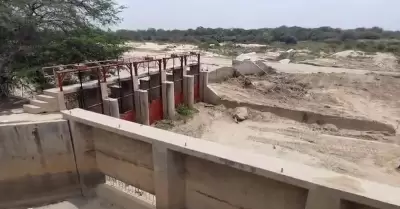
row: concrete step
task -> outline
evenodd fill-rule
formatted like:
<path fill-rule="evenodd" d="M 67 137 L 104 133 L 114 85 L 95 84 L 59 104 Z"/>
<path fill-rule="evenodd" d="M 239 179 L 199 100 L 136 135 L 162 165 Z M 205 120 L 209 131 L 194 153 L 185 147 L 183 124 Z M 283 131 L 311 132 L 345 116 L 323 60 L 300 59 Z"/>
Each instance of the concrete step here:
<path fill-rule="evenodd" d="M 61 110 L 65 110 L 66 108 L 64 99 L 63 92 L 61 92 L 57 89 L 53 89 L 55 88 L 51 89 L 45 90 L 44 89 L 43 94 L 47 96 L 54 97 L 54 102 L 50 102 L 47 100 L 45 100 L 50 98 L 43 99 L 43 101 L 45 101 L 49 102 L 50 106 L 48 110 L 48 111 L 52 112 L 56 112 Z"/>
<path fill-rule="evenodd" d="M 45 109 L 46 108 L 49 106 L 49 103 L 41 100 L 33 99 L 31 101 L 30 99 L 30 104 L 36 106 L 40 107 Z"/>
<path fill-rule="evenodd" d="M 44 109 L 38 106 L 37 106 L 30 104 L 26 104 L 24 105 L 23 106 L 24 112 L 34 114 L 38 114 L 46 112 L 44 110 Z"/>
<path fill-rule="evenodd" d="M 41 95 L 37 95 L 36 98 L 38 100 L 44 101 L 50 103 L 56 103 L 57 101 L 56 97 L 51 96 L 42 94 Z"/>

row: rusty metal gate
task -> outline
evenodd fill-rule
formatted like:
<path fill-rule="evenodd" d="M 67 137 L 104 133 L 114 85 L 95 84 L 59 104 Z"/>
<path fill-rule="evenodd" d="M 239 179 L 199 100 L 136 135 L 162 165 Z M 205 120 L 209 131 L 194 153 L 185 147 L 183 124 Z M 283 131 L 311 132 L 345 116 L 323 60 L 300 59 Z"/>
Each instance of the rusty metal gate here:
<path fill-rule="evenodd" d="M 105 72 L 98 67 L 79 66 L 75 65 L 73 68 L 61 70 L 56 72 L 58 85 L 60 91 L 64 93 L 65 104 L 67 109 L 80 108 L 95 112 L 104 114 L 104 109 L 101 88 L 101 80 L 105 79 Z M 64 85 L 69 85 L 67 86 L 64 89 Z"/>

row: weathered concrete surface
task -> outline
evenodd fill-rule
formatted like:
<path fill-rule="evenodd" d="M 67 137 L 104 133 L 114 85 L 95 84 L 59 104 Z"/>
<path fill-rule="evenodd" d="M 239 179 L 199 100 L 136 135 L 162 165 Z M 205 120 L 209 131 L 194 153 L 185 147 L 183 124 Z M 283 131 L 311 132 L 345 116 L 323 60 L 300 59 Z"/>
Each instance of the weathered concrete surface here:
<path fill-rule="evenodd" d="M 118 207 L 122 207 L 124 209 L 155 209 L 155 207 L 154 206 L 139 199 L 134 196 L 128 194 L 105 184 L 101 184 L 96 188 L 96 192 L 97 196 L 103 200 L 107 201 L 109 203 Z M 95 209 L 99 209 L 97 208 L 92 208 Z"/>
<path fill-rule="evenodd" d="M 209 85 L 205 87 L 204 92 L 204 102 L 211 104 L 217 105 L 221 103 L 221 99 L 215 91 L 210 85 Z"/>
<path fill-rule="evenodd" d="M 112 98 L 105 98 L 107 99 L 103 99 L 104 110 L 104 114 L 113 117 L 120 118 L 120 113 L 118 99 Z"/>
<path fill-rule="evenodd" d="M 185 162 L 187 171 L 186 176 L 186 184 L 187 208 L 199 209 L 214 208 L 224 209 L 245 208 L 264 208 L 267 206 L 271 209 L 304 209 L 306 204 L 308 190 L 306 189 L 259 176 L 222 165 L 194 157 L 187 157 Z"/>
<path fill-rule="evenodd" d="M 200 83 L 200 87 L 199 91 L 200 97 L 200 99 L 203 103 L 205 100 L 205 92 L 208 85 L 209 76 L 209 72 L 205 71 L 200 71 L 199 81 Z"/>
<path fill-rule="evenodd" d="M 154 162 L 154 176 L 156 200 L 156 204 L 158 209 L 178 208 L 185 208 L 185 179 L 184 156 L 180 153 L 169 150 L 164 146 L 160 144 L 152 145 L 153 149 L 152 151 Z"/>
<path fill-rule="evenodd" d="M 91 127 L 87 127 L 94 133 L 93 138 L 96 151 L 96 158 L 98 167 L 100 171 L 109 176 L 113 177 L 150 193 L 154 194 L 153 171 L 153 167 L 152 148 L 150 144 L 140 141 L 136 141 L 124 136 L 116 135 L 111 132 Z M 81 125 L 86 126 L 78 122 L 78 126 Z"/>
<path fill-rule="evenodd" d="M 333 172 L 258 154 L 248 152 L 208 141 L 204 141 L 154 128 L 137 124 L 79 109 L 63 112 L 65 118 L 84 127 L 91 127 L 103 136 L 105 130 L 110 135 L 104 139 L 125 137 L 123 141 L 139 142 L 147 144 L 151 147 L 156 147 L 158 153 L 152 153 L 156 173 L 153 177 L 155 183 L 156 193 L 166 195 L 156 202 L 162 208 L 169 208 L 170 203 L 178 200 L 175 195 L 170 195 L 168 189 L 179 176 L 178 168 L 182 166 L 185 172 L 184 178 L 186 191 L 184 195 L 186 208 L 263 208 L 267 207 L 272 208 L 318 208 L 318 201 L 325 200 L 332 202 L 340 201 L 340 207 L 349 208 L 376 208 L 389 209 L 400 208 L 400 188 L 389 186 L 344 175 Z M 132 164 L 133 159 L 140 160 L 143 154 L 135 157 L 138 153 L 137 149 L 132 149 L 136 151 L 128 153 L 117 153 L 115 164 L 126 162 L 129 156 L 128 164 Z M 178 153 L 182 160 L 170 161 L 157 147 L 165 148 L 167 152 Z M 131 175 L 130 179 L 137 179 L 136 185 L 147 181 L 137 177 L 140 173 L 126 168 L 124 176 Z M 107 146 L 110 150 L 120 150 L 122 146 L 114 146 L 111 141 Z M 319 188 L 323 189 L 318 198 L 312 197 Z M 160 178 L 170 182 L 160 185 Z M 120 167 L 110 166 L 107 170 Z M 148 191 L 152 188 L 141 187 Z M 167 165 L 160 166 L 162 161 Z M 173 168 L 170 173 L 167 168 Z M 96 134 L 93 138 L 100 137 Z M 178 182 L 179 187 L 183 184 Z"/>
<path fill-rule="evenodd" d="M 247 61 L 238 62 L 233 65 L 233 68 L 241 75 L 250 75 L 257 74 L 255 75 L 266 73 L 260 67 L 253 62 L 251 61 L 245 60 Z"/>
<path fill-rule="evenodd" d="M 96 137 L 96 130 L 95 130 L 89 126 L 80 124 L 73 121 L 69 121 L 72 139 L 74 144 L 75 157 L 76 163 L 76 167 L 79 172 L 79 180 L 82 191 L 85 196 L 89 196 L 93 195 L 91 190 L 96 186 L 101 183 L 105 183 L 105 178 L 104 174 L 99 171 L 98 166 L 96 162 L 96 152 L 93 139 Z"/>
<path fill-rule="evenodd" d="M 183 96 L 184 94 L 184 102 L 188 107 L 193 108 L 194 102 L 194 76 L 192 75 L 185 75 L 183 79 L 184 87 Z"/>
<path fill-rule="evenodd" d="M 40 122 L 0 125 L 0 168 L 0 208 L 7 208 L 13 205 L 27 205 L 56 200 L 80 193 L 80 188 L 75 163 L 72 144 L 69 131 L 68 122 L 64 120 L 59 120 L 50 122 Z"/>
<path fill-rule="evenodd" d="M 163 93 L 162 98 L 163 111 L 164 115 L 163 114 L 164 119 L 173 119 L 175 116 L 175 106 L 174 83 L 170 81 L 164 81 L 162 84 L 162 89 Z"/>
<path fill-rule="evenodd" d="M 219 68 L 213 71 L 211 71 L 209 72 L 208 81 L 210 83 L 214 83 L 221 82 L 229 78 L 233 77 L 235 73 L 235 69 L 231 67 L 221 67 L 223 68 Z"/>

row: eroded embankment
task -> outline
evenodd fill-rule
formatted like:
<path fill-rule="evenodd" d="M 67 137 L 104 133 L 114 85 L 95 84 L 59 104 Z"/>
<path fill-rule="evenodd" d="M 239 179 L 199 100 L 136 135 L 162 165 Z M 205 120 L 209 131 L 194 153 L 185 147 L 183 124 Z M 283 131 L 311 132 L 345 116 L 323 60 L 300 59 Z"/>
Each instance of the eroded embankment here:
<path fill-rule="evenodd" d="M 256 110 L 264 112 L 269 112 L 281 117 L 287 118 L 293 120 L 300 122 L 311 124 L 315 123 L 320 125 L 327 124 L 332 124 L 339 128 L 344 129 L 348 129 L 360 131 L 380 131 L 389 133 L 393 135 L 396 133 L 395 128 L 391 125 L 376 121 L 364 119 L 349 118 L 345 117 L 331 115 L 327 115 L 306 111 L 291 109 L 275 106 L 263 105 L 251 103 L 242 102 L 234 101 L 226 99 L 220 99 L 220 103 L 229 108 L 242 107 L 247 107 Z"/>

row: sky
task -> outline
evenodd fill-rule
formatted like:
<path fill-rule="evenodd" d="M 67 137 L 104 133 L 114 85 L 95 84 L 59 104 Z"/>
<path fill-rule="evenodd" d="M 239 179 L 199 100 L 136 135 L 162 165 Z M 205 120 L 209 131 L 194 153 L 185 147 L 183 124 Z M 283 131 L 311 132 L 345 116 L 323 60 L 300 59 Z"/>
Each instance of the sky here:
<path fill-rule="evenodd" d="M 195 28 L 199 26 L 215 28 L 217 27 L 226 28 L 250 28 L 277 27 L 282 25 L 291 26 L 312 27 L 329 26 L 337 28 L 345 28 L 370 27 L 377 26 L 389 30 L 400 30 L 400 0 L 194 0 L 153 0 L 149 1 L 139 0 L 115 0 L 120 4 L 125 5 L 127 8 L 119 15 L 124 19 L 115 29 L 145 29 L 149 28 L 176 29 L 182 29 Z"/>

